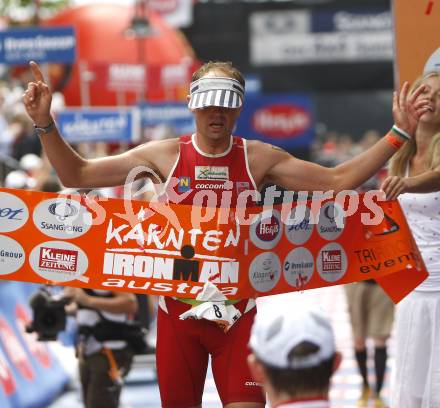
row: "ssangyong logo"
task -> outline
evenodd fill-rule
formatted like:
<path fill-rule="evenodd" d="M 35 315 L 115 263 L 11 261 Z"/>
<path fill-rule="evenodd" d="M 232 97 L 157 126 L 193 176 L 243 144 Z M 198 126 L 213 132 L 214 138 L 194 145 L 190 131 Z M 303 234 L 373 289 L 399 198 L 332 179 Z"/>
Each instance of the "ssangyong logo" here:
<path fill-rule="evenodd" d="M 91 212 L 78 201 L 62 197 L 57 197 L 40 202 L 35 208 L 33 214 L 33 220 L 35 225 L 43 234 L 53 238 L 62 239 L 72 239 L 84 235 L 90 229 L 93 222 Z"/>
<path fill-rule="evenodd" d="M 57 202 L 53 203 L 48 206 L 48 210 L 51 214 L 55 216 L 58 221 L 63 221 L 70 217 L 75 216 L 79 211 L 76 207 L 66 200 L 63 202 Z"/>
<path fill-rule="evenodd" d="M 50 270 L 54 270 L 68 272 L 76 272 L 77 269 L 78 251 L 64 249 L 41 247 L 40 250 L 39 267 L 43 269 Z"/>
<path fill-rule="evenodd" d="M 252 119 L 252 126 L 255 131 L 263 134 L 269 137 L 273 137 L 282 138 L 296 136 L 301 134 L 311 126 L 311 114 L 301 107 L 289 104 L 274 104 L 263 108 L 256 111 Z"/>

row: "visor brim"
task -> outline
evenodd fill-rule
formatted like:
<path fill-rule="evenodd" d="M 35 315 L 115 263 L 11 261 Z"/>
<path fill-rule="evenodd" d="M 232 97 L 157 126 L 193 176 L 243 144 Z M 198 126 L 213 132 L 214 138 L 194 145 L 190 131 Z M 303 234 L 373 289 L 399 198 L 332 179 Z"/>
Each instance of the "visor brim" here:
<path fill-rule="evenodd" d="M 239 108 L 243 105 L 242 97 L 239 93 L 229 90 L 224 90 L 218 89 L 216 90 L 204 91 L 191 94 L 191 96 L 188 105 L 188 109 L 201 109 L 213 106 L 216 107 L 230 108 L 233 109 Z"/>

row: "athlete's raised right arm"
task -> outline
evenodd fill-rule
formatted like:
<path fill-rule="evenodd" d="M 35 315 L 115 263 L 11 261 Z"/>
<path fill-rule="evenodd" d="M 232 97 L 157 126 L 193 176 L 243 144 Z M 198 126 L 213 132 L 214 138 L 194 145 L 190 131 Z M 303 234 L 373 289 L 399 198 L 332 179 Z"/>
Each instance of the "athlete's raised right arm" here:
<path fill-rule="evenodd" d="M 157 155 L 158 143 L 143 145 L 119 155 L 90 160 L 85 159 L 75 152 L 72 148 L 61 136 L 56 128 L 40 137 L 44 149 L 51 163 L 64 186 L 83 188 L 112 186 L 124 184 L 127 175 L 133 167 L 142 165 L 150 168 L 157 172 L 158 170 L 151 159 Z M 50 114 L 52 95 L 39 67 L 35 62 L 29 62 L 35 81 L 29 82 L 23 97 L 23 102 L 28 114 L 38 127 L 46 127 L 52 123 L 53 119 Z"/>

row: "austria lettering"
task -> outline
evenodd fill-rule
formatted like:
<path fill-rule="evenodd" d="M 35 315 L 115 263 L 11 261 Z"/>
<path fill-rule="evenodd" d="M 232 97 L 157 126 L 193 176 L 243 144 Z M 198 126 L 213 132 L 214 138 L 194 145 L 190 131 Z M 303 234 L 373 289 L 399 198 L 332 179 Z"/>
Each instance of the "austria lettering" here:
<path fill-rule="evenodd" d="M 226 217 L 224 209 L 206 208 L 177 204 L 153 203 L 115 199 L 96 200 L 83 196 L 0 189 L 0 278 L 10 280 L 181 297 L 196 298 L 207 281 L 213 282 L 228 299 L 251 298 L 371 279 L 375 279 L 396 303 L 427 278 L 427 272 L 398 202 L 378 201 L 368 206 L 362 195 L 358 197 L 356 210 L 348 210 L 350 200 L 328 198 L 317 200 L 304 200 L 276 206 L 258 206 L 246 208 L 246 222 L 242 222 L 243 209 L 229 208 Z M 372 208 L 380 209 L 381 217 L 371 213 Z M 376 221 L 365 224 L 366 219 Z"/>

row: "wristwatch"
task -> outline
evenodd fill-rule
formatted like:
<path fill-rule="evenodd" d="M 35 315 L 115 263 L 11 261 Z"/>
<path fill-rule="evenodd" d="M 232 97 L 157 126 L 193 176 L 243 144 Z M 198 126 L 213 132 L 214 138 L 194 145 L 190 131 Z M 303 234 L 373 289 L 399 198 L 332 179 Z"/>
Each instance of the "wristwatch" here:
<path fill-rule="evenodd" d="M 34 129 L 38 136 L 42 136 L 46 134 L 51 132 L 56 126 L 55 122 L 52 119 L 52 121 L 48 126 L 44 127 L 38 127 L 38 126 L 34 124 Z"/>

